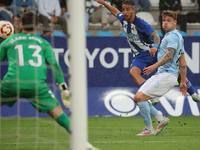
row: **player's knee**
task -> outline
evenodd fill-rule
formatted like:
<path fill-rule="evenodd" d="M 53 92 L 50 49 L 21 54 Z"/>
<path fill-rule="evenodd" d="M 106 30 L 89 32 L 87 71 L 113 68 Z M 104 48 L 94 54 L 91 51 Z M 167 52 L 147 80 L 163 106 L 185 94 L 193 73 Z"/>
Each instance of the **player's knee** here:
<path fill-rule="evenodd" d="M 139 94 L 136 93 L 136 94 L 133 99 L 135 103 L 136 103 L 140 102 L 141 98 Z"/>

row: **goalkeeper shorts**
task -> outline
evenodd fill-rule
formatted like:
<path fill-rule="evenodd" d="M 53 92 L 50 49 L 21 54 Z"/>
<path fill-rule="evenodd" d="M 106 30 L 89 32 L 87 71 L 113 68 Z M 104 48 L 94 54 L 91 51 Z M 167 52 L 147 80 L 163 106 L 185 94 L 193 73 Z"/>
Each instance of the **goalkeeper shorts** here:
<path fill-rule="evenodd" d="M 2 104 L 6 104 L 7 106 L 12 107 L 18 99 L 23 98 L 27 99 L 39 112 L 45 112 L 45 113 L 53 109 L 59 105 L 59 101 L 56 99 L 54 95 L 50 89 L 46 84 L 47 83 L 41 84 L 37 84 L 31 85 L 27 84 L 28 89 L 18 89 L 16 85 L 3 82 L 1 84 L 1 100 Z"/>

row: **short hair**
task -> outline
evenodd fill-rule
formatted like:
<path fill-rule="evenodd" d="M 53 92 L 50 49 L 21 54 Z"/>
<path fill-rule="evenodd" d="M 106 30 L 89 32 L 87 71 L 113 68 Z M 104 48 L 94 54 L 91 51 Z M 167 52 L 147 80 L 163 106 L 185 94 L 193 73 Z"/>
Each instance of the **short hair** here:
<path fill-rule="evenodd" d="M 21 16 L 18 14 L 12 16 L 12 22 L 16 16 L 18 18 L 21 19 Z"/>
<path fill-rule="evenodd" d="M 135 4 L 133 0 L 125 0 L 125 1 L 121 3 L 123 4 L 127 4 L 128 5 L 135 6 Z"/>
<path fill-rule="evenodd" d="M 23 29 L 27 31 L 34 31 L 36 28 L 39 22 L 38 16 L 34 13 L 32 12 L 27 12 L 23 14 L 22 17 L 22 21 Z"/>
<path fill-rule="evenodd" d="M 175 11 L 169 10 L 164 10 L 162 13 L 162 18 L 164 16 L 168 16 L 174 18 L 172 19 L 177 20 L 177 15 Z"/>

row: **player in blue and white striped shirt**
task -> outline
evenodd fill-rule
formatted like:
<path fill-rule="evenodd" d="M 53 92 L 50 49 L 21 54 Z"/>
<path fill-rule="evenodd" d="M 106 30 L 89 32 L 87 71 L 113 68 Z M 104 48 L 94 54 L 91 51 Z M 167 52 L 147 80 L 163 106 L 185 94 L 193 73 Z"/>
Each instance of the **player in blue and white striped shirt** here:
<path fill-rule="evenodd" d="M 135 17 L 131 24 L 130 22 L 124 19 L 128 17 L 128 15 L 123 15 L 122 13 L 118 13 L 117 16 L 118 20 L 119 19 L 123 26 L 124 31 L 128 42 L 130 46 L 133 53 L 136 56 L 140 53 L 144 52 L 148 54 L 150 56 L 149 52 L 150 48 L 153 52 L 152 53 L 153 55 L 156 51 L 160 42 L 160 38 L 159 37 L 155 32 L 155 31 L 147 22 L 136 16 Z M 155 41 L 158 43 L 154 44 L 154 42 Z"/>
<path fill-rule="evenodd" d="M 157 62 L 157 51 L 160 40 L 159 36 L 158 36 L 153 28 L 145 21 L 135 15 L 135 10 L 134 6 L 135 6 L 134 2 L 131 0 L 125 0 L 122 4 L 122 13 L 117 9 L 116 8 L 111 6 L 102 0 L 96 0 L 98 3 L 102 4 L 115 16 L 119 19 L 123 26 L 124 31 L 126 35 L 127 40 L 135 57 L 130 67 L 130 73 L 136 85 L 137 85 L 139 89 L 145 82 L 146 80 L 140 75 L 144 73 L 143 72 L 144 67 L 147 67 Z M 188 93 L 192 96 L 192 99 L 196 102 L 200 102 L 200 96 L 195 93 L 194 89 L 191 83 L 187 78 L 187 89 Z M 156 98 L 152 99 L 151 100 L 153 105 L 155 106 L 160 101 Z"/>
<path fill-rule="evenodd" d="M 140 75 L 143 74 L 143 68 L 153 64 L 157 62 L 157 52 L 158 46 L 160 43 L 160 38 L 157 34 L 155 30 L 145 21 L 135 15 L 135 3 L 131 0 L 125 0 L 122 4 L 122 13 L 117 9 L 116 8 L 111 6 L 104 1 L 102 0 L 95 0 L 99 3 L 102 4 L 115 16 L 119 19 L 123 26 L 124 31 L 126 35 L 127 40 L 131 48 L 131 50 L 135 57 L 130 67 L 130 73 L 136 85 L 137 85 L 139 89 L 146 80 Z"/>
<path fill-rule="evenodd" d="M 99 3 L 102 4 L 115 16 L 120 20 L 123 26 L 126 37 L 129 44 L 135 57 L 135 58 L 131 65 L 130 69 L 130 73 L 139 89 L 139 93 L 142 93 L 140 88 L 143 84 L 147 85 L 149 84 L 144 82 L 147 81 L 140 75 L 143 73 L 143 69 L 157 62 L 157 51 L 160 40 L 159 36 L 156 33 L 152 27 L 146 22 L 140 18 L 138 18 L 135 14 L 134 2 L 131 0 L 125 0 L 122 4 L 122 13 L 116 8 L 111 6 L 102 0 L 95 0 Z M 164 118 L 161 112 L 157 111 L 148 100 L 157 96 L 152 96 L 144 95 L 148 92 L 149 88 L 145 93 L 142 98 L 137 94 L 134 98 L 134 100 L 140 108 L 141 114 L 145 123 L 145 130 L 137 135 L 147 135 L 158 134 L 166 124 L 169 121 L 168 118 Z M 154 116 L 158 122 L 157 131 L 154 130 L 152 125 L 150 115 Z M 174 86 L 174 83 L 178 76 L 178 72 L 176 67 L 176 75 L 170 74 L 173 78 L 170 82 L 170 88 Z M 188 86 L 188 91 L 190 95 L 195 94 L 199 97 L 194 91 L 193 86 Z M 154 86 L 158 89 L 160 85 L 159 83 Z M 163 94 L 162 90 L 160 94 L 156 93 L 158 97 Z M 183 84 L 181 81 L 180 87 L 181 89 Z M 147 69 L 144 73 L 149 74 Z M 163 67 L 162 67 L 157 71 L 161 71 Z M 171 72 L 172 67 L 168 70 Z M 186 81 L 190 83 L 186 77 Z M 168 78 L 164 78 L 163 81 L 164 81 Z M 182 55 L 183 51 L 179 53 Z M 163 120 L 165 124 L 163 126 Z M 179 55 L 176 57 L 179 58 Z M 166 92 L 166 89 L 163 91 Z"/>

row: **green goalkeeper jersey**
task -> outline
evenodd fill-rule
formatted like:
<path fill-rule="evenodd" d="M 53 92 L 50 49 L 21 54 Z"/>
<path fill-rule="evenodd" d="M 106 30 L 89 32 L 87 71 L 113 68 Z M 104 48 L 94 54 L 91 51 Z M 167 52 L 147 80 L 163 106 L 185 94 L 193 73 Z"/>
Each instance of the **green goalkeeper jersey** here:
<path fill-rule="evenodd" d="M 8 58 L 8 71 L 2 80 L 6 83 L 16 83 L 20 84 L 20 88 L 27 89 L 31 88 L 30 85 L 41 84 L 46 82 L 47 78 L 47 67 L 46 62 L 50 66 L 52 73 L 58 84 L 65 82 L 62 70 L 56 59 L 51 46 L 49 42 L 42 38 L 33 34 L 32 34 L 18 33 L 20 34 L 15 34 L 1 43 L 0 48 L 0 61 L 1 63 L 4 59 Z"/>

